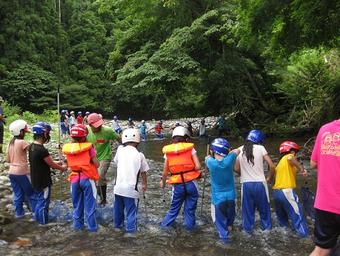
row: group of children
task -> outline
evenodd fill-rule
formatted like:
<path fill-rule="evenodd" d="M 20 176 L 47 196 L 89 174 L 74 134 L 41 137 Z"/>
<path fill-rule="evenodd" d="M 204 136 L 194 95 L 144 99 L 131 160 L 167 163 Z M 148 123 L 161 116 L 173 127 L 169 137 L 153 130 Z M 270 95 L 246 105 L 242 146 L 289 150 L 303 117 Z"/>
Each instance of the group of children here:
<path fill-rule="evenodd" d="M 236 194 L 233 171 L 240 173 L 242 186 L 241 194 L 242 202 L 242 226 L 245 232 L 251 233 L 254 227 L 256 209 L 259 210 L 262 230 L 270 230 L 272 225 L 267 183 L 271 183 L 274 177 L 273 195 L 279 226 L 287 226 L 290 218 L 294 230 L 302 237 L 308 236 L 307 226 L 295 190 L 297 169 L 305 176 L 306 171 L 295 158 L 300 146 L 293 142 L 287 140 L 280 145 L 281 158 L 276 168 L 262 144 L 265 136 L 260 130 L 251 130 L 248 135 L 243 146 L 233 150 L 225 138 L 215 138 L 210 145 L 209 155 L 205 158 L 205 164 L 210 174 L 211 184 L 211 215 L 221 242 L 225 244 L 231 243 L 229 237 L 235 217 L 235 204 Z M 95 215 L 97 203 L 98 182 L 101 178 L 100 167 L 101 163 L 96 150 L 102 141 L 91 137 L 98 128 L 102 127 L 103 121 L 99 114 L 94 113 L 89 116 L 89 128 L 83 124 L 75 124 L 71 129 L 70 134 L 72 141 L 64 145 L 62 151 L 68 161 L 64 163 L 53 161 L 48 151 L 44 146 L 50 139 L 51 126 L 44 122 L 37 122 L 32 128 L 34 142 L 30 144 L 24 140 L 25 134 L 29 132 L 26 121 L 20 120 L 14 121 L 9 127 L 13 137 L 8 146 L 7 160 L 10 164 L 9 174 L 14 194 L 15 217 L 20 218 L 24 216 L 23 203 L 34 213 L 35 220 L 41 224 L 47 224 L 52 181 L 50 168 L 62 171 L 71 170 L 68 180 L 71 182 L 74 228 L 79 230 L 84 228 L 84 218 L 86 218 L 88 230 L 94 232 L 98 229 Z M 189 230 L 195 229 L 195 215 L 199 194 L 197 179 L 206 174 L 201 172 L 201 166 L 194 145 L 190 140 L 190 133 L 185 127 L 177 126 L 172 133 L 172 143 L 163 147 L 164 164 L 160 187 L 164 188 L 166 182 L 173 186 L 171 206 L 161 224 L 164 228 L 172 226 L 184 203 L 184 226 Z M 137 216 L 139 192 L 137 179 L 141 176 L 142 184 L 141 189 L 144 195 L 147 189 L 147 172 L 149 168 L 144 155 L 138 151 L 138 145 L 141 141 L 139 129 L 129 128 L 122 131 L 120 144 L 113 160 L 117 165 L 117 174 L 114 186 L 114 229 L 123 229 L 126 218 L 125 230 L 127 235 L 134 235 L 137 230 Z M 268 163 L 271 171 L 267 179 L 264 174 L 264 160 Z"/>
<path fill-rule="evenodd" d="M 76 116 L 74 111 L 67 112 L 69 111 L 64 109 L 62 109 L 60 115 L 60 120 L 61 134 L 64 139 L 67 139 L 68 135 L 70 135 L 71 129 L 75 124 L 88 124 L 87 121 L 88 115 L 91 113 L 87 111 L 86 111 L 84 117 L 82 111 L 78 111 Z"/>

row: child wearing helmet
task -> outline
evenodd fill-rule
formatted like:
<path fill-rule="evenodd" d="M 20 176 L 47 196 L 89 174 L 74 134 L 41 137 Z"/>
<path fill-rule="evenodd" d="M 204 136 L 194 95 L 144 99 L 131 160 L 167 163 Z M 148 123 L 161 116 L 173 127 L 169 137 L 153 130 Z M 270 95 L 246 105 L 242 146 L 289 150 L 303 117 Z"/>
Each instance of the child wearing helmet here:
<path fill-rule="evenodd" d="M 23 120 L 16 120 L 10 124 L 9 128 L 10 132 L 13 136 L 11 140 L 8 145 L 7 152 L 7 156 L 6 160 L 9 164 L 9 177 L 13 191 L 13 201 L 15 216 L 16 218 L 20 218 L 24 217 L 24 211 L 23 204 L 24 202 L 33 213 L 35 209 L 35 203 L 34 192 L 30 180 L 29 176 L 30 172 L 27 158 L 27 154 L 29 143 L 24 140 L 25 135 L 28 131 L 27 123 Z"/>
<path fill-rule="evenodd" d="M 112 128 L 117 134 L 121 134 L 122 132 L 122 130 L 119 124 L 119 121 L 117 116 L 115 115 L 113 118 L 112 124 Z"/>
<path fill-rule="evenodd" d="M 117 176 L 114 188 L 114 227 L 118 229 L 122 229 L 124 224 L 124 212 L 125 210 L 126 228 L 125 226 L 126 236 L 134 236 L 134 234 L 137 230 L 137 216 L 139 192 L 138 187 L 138 179 L 140 174 L 142 181 L 142 192 L 145 193 L 147 189 L 147 178 L 146 174 L 149 169 L 148 163 L 146 161 L 144 154 L 138 151 L 137 147 L 140 142 L 140 134 L 138 129 L 128 128 L 122 132 L 122 144 L 118 148 L 114 160 L 117 165 Z"/>
<path fill-rule="evenodd" d="M 60 122 L 61 134 L 63 139 L 67 139 L 69 132 L 69 118 L 67 114 L 67 110 L 62 110 L 61 113 L 60 118 Z"/>
<path fill-rule="evenodd" d="M 164 138 L 164 134 L 162 132 L 163 129 L 162 125 L 162 121 L 160 121 L 162 120 L 158 121 L 154 129 L 155 129 L 155 133 L 156 137 L 157 138 L 161 139 Z"/>
<path fill-rule="evenodd" d="M 220 241 L 223 244 L 228 244 L 230 241 L 229 234 L 232 228 L 235 217 L 235 202 L 236 196 L 233 172 L 235 162 L 240 150 L 236 149 L 229 152 L 230 146 L 229 142 L 223 138 L 217 138 L 212 141 L 210 148 L 211 156 L 207 156 L 205 162 L 210 174 L 211 184 L 211 215 L 214 223 L 219 235 Z"/>
<path fill-rule="evenodd" d="M 177 126 L 173 131 L 172 136 L 172 143 L 163 147 L 162 151 L 164 155 L 164 164 L 162 178 L 160 182 L 160 187 L 164 188 L 166 179 L 169 184 L 173 185 L 173 189 L 172 200 L 170 208 L 162 222 L 160 227 L 169 227 L 173 225 L 183 203 L 184 203 L 184 225 L 188 230 L 192 230 L 195 226 L 195 213 L 197 205 L 197 201 L 199 196 L 198 189 L 197 180 L 200 176 L 200 163 L 193 143 L 188 143 L 189 136 L 187 129 L 181 126 Z M 171 176 L 168 177 L 169 172 Z"/>
<path fill-rule="evenodd" d="M 243 146 L 240 147 L 241 153 L 237 158 L 235 168 L 241 175 L 240 180 L 241 184 L 242 206 L 242 224 L 243 228 L 247 233 L 251 233 L 254 227 L 255 217 L 255 208 L 260 212 L 261 226 L 262 230 L 271 230 L 272 224 L 268 190 L 266 178 L 264 174 L 264 161 L 268 163 L 270 170 L 273 171 L 275 167 L 265 148 L 262 144 L 264 140 L 265 136 L 260 130 L 251 130 L 248 135 Z"/>
<path fill-rule="evenodd" d="M 49 142 L 50 136 L 51 126 L 47 123 L 39 121 L 32 128 L 33 132 L 33 136 L 34 142 L 30 144 L 29 149 L 29 157 L 31 180 L 32 185 L 35 191 L 36 199 L 37 201 L 34 214 L 35 220 L 41 224 L 48 224 L 48 214 L 51 192 L 52 179 L 51 178 L 51 168 L 59 170 L 63 172 L 67 170 L 67 166 L 60 165 L 59 163 L 54 161 L 48 151 L 44 146 L 45 143 Z"/>
<path fill-rule="evenodd" d="M 85 115 L 83 119 L 83 124 L 88 125 L 88 117 L 90 113 L 91 112 L 87 111 L 86 110 Z"/>
<path fill-rule="evenodd" d="M 84 119 L 82 115 L 82 112 L 80 111 L 78 111 L 76 120 L 77 122 L 77 124 L 83 124 Z"/>
<path fill-rule="evenodd" d="M 290 141 L 285 141 L 280 145 L 279 149 L 281 157 L 277 166 L 268 178 L 270 182 L 275 172 L 275 183 L 273 187 L 273 198 L 275 202 L 275 209 L 277 218 L 280 226 L 288 227 L 288 219 L 291 220 L 293 229 L 297 232 L 299 236 L 304 237 L 308 236 L 308 230 L 307 226 L 298 197 L 295 191 L 296 185 L 296 171 L 299 170 L 303 176 L 307 176 L 307 172 L 296 158 L 296 155 L 299 150 L 299 146 L 294 142 Z"/>
<path fill-rule="evenodd" d="M 76 124 L 76 121 L 75 112 L 73 111 L 70 112 L 69 121 L 69 128 L 71 132 L 71 128 Z"/>
<path fill-rule="evenodd" d="M 95 185 L 95 181 L 99 180 L 99 176 L 97 170 L 99 166 L 99 162 L 96 156 L 96 152 L 92 143 L 86 141 L 86 137 L 88 133 L 87 127 L 82 124 L 76 124 L 71 129 L 71 136 L 73 141 L 64 145 L 62 151 L 66 155 L 68 166 L 72 171 L 69 177 L 69 181 L 71 182 L 71 190 L 72 202 L 74 210 L 73 214 L 74 226 L 74 230 L 81 230 L 84 225 L 84 212 L 87 220 L 88 230 L 91 232 L 95 232 L 98 228 L 96 220 L 96 195 L 97 193 Z"/>
<path fill-rule="evenodd" d="M 130 116 L 128 119 L 128 125 L 127 123 L 128 128 L 134 128 L 134 123 L 132 118 Z"/>
<path fill-rule="evenodd" d="M 144 141 L 148 140 L 147 139 L 147 124 L 146 126 L 145 120 L 142 120 L 140 125 L 139 126 L 141 138 Z"/>

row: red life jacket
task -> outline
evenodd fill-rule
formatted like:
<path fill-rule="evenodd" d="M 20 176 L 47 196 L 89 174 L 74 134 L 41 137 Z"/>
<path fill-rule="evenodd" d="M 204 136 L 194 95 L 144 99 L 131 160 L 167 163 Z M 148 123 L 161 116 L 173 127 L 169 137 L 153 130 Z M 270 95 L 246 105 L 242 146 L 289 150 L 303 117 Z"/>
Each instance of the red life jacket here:
<path fill-rule="evenodd" d="M 188 182 L 197 179 L 200 175 L 200 171 L 195 170 L 195 166 L 194 162 L 192 158 L 192 150 L 194 147 L 194 143 L 187 143 L 179 142 L 181 143 L 176 143 L 165 146 L 162 151 L 165 154 L 168 161 L 169 168 L 171 175 L 167 181 L 170 184 L 175 184 Z"/>
<path fill-rule="evenodd" d="M 63 146 L 62 151 L 66 156 L 67 160 L 68 166 L 72 171 L 72 172 L 69 177 L 69 180 L 71 180 L 72 176 L 79 175 L 80 172 L 84 173 L 88 178 L 95 180 L 99 180 L 99 177 L 98 172 L 96 167 L 91 161 L 90 151 L 92 147 L 93 147 L 91 143 L 87 142 L 83 142 L 85 143 L 68 143 Z"/>

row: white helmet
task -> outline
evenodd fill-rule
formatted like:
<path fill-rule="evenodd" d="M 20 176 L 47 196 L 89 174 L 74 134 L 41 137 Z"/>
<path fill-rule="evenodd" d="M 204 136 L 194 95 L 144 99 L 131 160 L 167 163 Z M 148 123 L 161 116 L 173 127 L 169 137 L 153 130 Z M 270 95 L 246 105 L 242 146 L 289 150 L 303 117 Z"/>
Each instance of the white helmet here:
<path fill-rule="evenodd" d="M 125 144 L 125 143 L 130 142 L 140 143 L 140 134 L 138 129 L 128 128 L 130 129 L 125 129 L 122 134 L 122 143 Z"/>
<path fill-rule="evenodd" d="M 9 129 L 10 133 L 14 136 L 19 136 L 21 131 L 21 130 L 25 130 L 23 131 L 28 132 L 29 130 L 27 126 L 27 122 L 23 120 L 15 120 L 10 124 Z"/>
<path fill-rule="evenodd" d="M 182 137 L 186 136 L 186 135 L 190 137 L 189 134 L 188 130 L 184 127 L 182 126 L 178 126 L 173 130 L 172 137 L 172 138 L 176 136 L 182 136 Z"/>

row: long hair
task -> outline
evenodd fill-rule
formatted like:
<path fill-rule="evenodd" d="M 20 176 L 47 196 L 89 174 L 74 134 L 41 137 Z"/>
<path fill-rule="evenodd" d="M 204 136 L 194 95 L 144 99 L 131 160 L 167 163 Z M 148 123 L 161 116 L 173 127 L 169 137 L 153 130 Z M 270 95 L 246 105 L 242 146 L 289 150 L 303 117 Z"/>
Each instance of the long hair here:
<path fill-rule="evenodd" d="M 247 160 L 247 162 L 252 164 L 253 165 L 254 165 L 254 161 L 253 148 L 254 143 L 248 140 L 246 140 L 243 147 L 243 152 L 246 156 Z"/>
<path fill-rule="evenodd" d="M 172 138 L 172 143 L 187 142 L 188 140 L 188 136 L 176 136 Z"/>

